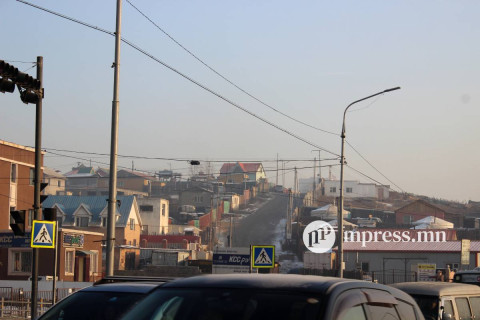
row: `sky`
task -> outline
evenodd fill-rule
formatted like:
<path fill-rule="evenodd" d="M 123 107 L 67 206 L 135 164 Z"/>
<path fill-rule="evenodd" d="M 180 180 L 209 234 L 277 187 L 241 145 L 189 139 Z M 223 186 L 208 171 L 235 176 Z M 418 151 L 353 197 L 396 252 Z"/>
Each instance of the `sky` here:
<path fill-rule="evenodd" d="M 346 115 L 346 158 L 345 179 L 388 184 L 393 190 L 457 201 L 480 200 L 480 125 L 480 76 L 480 26 L 478 1 L 370 1 L 219 1 L 190 1 L 126 0 L 122 3 L 121 36 L 149 55 L 122 43 L 120 53 L 119 166 L 151 172 L 169 169 L 188 175 L 194 169 L 218 173 L 222 163 L 228 161 L 261 161 L 271 181 L 276 182 L 277 154 L 285 169 L 285 179 L 281 172 L 278 181 L 292 187 L 295 166 L 301 179 L 313 176 L 313 159 L 321 148 L 322 165 L 330 165 L 334 175 L 339 178 L 340 135 L 344 110 L 352 102 L 392 87 L 402 88 L 353 105 Z M 47 150 L 45 165 L 65 173 L 79 162 L 108 168 L 113 92 L 115 38 L 110 35 L 14 0 L 0 0 L 0 26 L 2 30 L 0 58 L 34 76 L 36 56 L 44 58 L 44 87 L 42 148 Z M 16 90 L 12 93 L 0 94 L 0 139 L 26 146 L 34 146 L 35 105 L 23 105 Z M 115 32 L 116 0 L 35 0 L 38 6 L 110 32 Z M 159 60 L 200 84 L 203 88 L 161 64 Z M 200 168 L 191 168 L 187 159 L 201 160 Z M 249 94 L 244 93 L 215 73 L 212 69 Z M 204 65 L 176 43 L 172 38 L 201 60 Z M 329 169 L 324 166 L 321 176 L 326 177 Z"/>

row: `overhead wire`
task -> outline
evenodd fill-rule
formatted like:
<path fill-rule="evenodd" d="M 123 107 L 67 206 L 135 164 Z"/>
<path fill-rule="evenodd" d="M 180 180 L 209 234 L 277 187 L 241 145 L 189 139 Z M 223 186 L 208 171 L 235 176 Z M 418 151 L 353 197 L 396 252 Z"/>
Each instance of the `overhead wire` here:
<path fill-rule="evenodd" d="M 223 75 L 201 59 L 198 56 L 188 49 L 168 33 L 151 19 L 143 12 L 137 7 L 129 0 L 126 0 L 130 5 L 157 28 L 168 37 L 175 43 L 189 54 L 198 61 L 214 73 L 239 90 L 250 97 L 263 105 L 280 114 L 296 122 L 316 130 L 333 135 L 340 136 L 339 134 L 319 128 L 294 118 L 287 114 L 266 103 L 252 94 L 248 92 Z"/>
<path fill-rule="evenodd" d="M 287 130 L 245 108 L 220 94 L 197 81 L 171 66 L 124 38 L 122 38 L 121 41 L 141 53 L 160 64 L 194 84 L 233 106 L 267 124 L 289 135 L 302 142 L 336 156 L 340 156 L 338 154 L 329 150 L 319 146 L 296 134 Z M 66 19 L 113 36 L 115 36 L 115 33 L 106 30 L 58 13 L 33 4 L 23 0 L 15 0 L 17 1 Z"/>

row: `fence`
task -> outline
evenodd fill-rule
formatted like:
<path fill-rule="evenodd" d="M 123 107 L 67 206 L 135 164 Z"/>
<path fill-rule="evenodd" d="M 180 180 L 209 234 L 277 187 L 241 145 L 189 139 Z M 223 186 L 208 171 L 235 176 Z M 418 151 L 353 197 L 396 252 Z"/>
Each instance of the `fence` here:
<path fill-rule="evenodd" d="M 375 271 L 367 272 L 359 270 L 352 270 L 354 271 L 344 270 L 343 274 L 344 278 L 364 280 L 384 284 L 391 284 L 401 282 L 414 282 L 418 281 L 416 272 L 407 271 L 401 270 L 389 270 Z M 338 270 L 322 269 L 300 269 L 299 272 L 301 274 L 308 275 L 327 276 L 334 277 L 338 277 Z"/>
<path fill-rule="evenodd" d="M 31 291 L 25 291 L 20 288 L 4 287 L 0 287 L 0 318 L 21 318 L 26 319 L 30 317 L 31 307 Z M 53 293 L 51 289 L 50 291 L 38 291 L 37 296 L 38 297 L 37 308 L 38 316 L 44 313 L 47 309 L 51 307 L 53 301 L 52 296 Z M 59 301 L 79 289 L 74 289 L 56 288 L 56 301 Z"/>

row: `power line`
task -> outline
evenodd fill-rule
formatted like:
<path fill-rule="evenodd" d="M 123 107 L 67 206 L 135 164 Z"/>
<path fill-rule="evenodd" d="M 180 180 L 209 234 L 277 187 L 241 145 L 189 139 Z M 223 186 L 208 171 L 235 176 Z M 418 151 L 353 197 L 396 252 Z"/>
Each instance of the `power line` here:
<path fill-rule="evenodd" d="M 358 151 L 347 141 L 346 142 L 361 158 L 366 162 L 375 170 L 391 183 L 397 187 L 397 188 L 403 192 L 405 192 L 404 190 L 387 177 L 374 166 Z"/>
<path fill-rule="evenodd" d="M 270 105 L 243 89 L 232 81 L 227 78 L 205 62 L 196 55 L 189 50 L 153 21 L 145 14 L 128 0 L 125 0 L 144 17 L 175 43 L 179 46 L 194 58 L 206 67 L 230 84 L 253 99 L 265 106 L 278 113 L 296 122 L 316 130 L 326 133 L 334 135 L 339 136 L 339 134 L 319 128 L 299 120 L 292 117 L 282 112 Z"/>
<path fill-rule="evenodd" d="M 183 73 L 147 52 L 126 39 L 122 38 L 122 42 L 167 68 L 199 87 L 230 104 L 238 109 L 279 130 L 309 145 L 339 157 L 337 153 L 330 151 L 315 144 L 302 137 L 299 136 L 291 132 L 260 116 L 236 103 L 204 85 Z M 23 0 L 15 0 L 17 1 L 61 17 L 66 19 L 113 36 L 115 35 L 114 33 L 106 30 L 66 16 L 41 7 L 34 5 Z"/>

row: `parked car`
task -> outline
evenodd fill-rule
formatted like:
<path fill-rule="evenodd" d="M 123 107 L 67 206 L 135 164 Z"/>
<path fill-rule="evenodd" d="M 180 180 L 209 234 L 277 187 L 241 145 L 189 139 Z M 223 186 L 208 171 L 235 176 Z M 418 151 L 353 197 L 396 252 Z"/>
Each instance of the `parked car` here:
<path fill-rule="evenodd" d="M 67 320 L 96 319 L 100 320 L 117 319 L 164 281 L 156 282 L 154 281 L 150 282 L 124 282 L 126 281 L 115 282 L 109 279 L 110 283 L 106 283 L 96 284 L 78 291 L 72 294 L 60 301 L 38 318 L 38 320 Z"/>
<path fill-rule="evenodd" d="M 181 319 L 196 320 L 210 319 L 219 320 L 250 320 L 289 319 L 293 320 L 314 319 L 361 320 L 372 319 L 424 319 L 420 310 L 412 298 L 398 289 L 370 282 L 329 277 L 274 274 L 229 274 L 227 275 L 212 275 L 191 277 L 168 282 L 155 290 L 125 315 L 124 320 L 177 320 Z"/>
<path fill-rule="evenodd" d="M 480 270 L 465 270 L 461 271 L 457 271 L 454 276 L 453 278 L 453 282 L 462 283 L 472 284 L 476 285 L 480 285 Z"/>
<path fill-rule="evenodd" d="M 480 319 L 480 287 L 472 285 L 466 284 L 443 282 L 406 282 L 390 285 L 393 287 L 404 291 L 413 297 L 422 311 L 426 320 L 473 319 Z"/>

